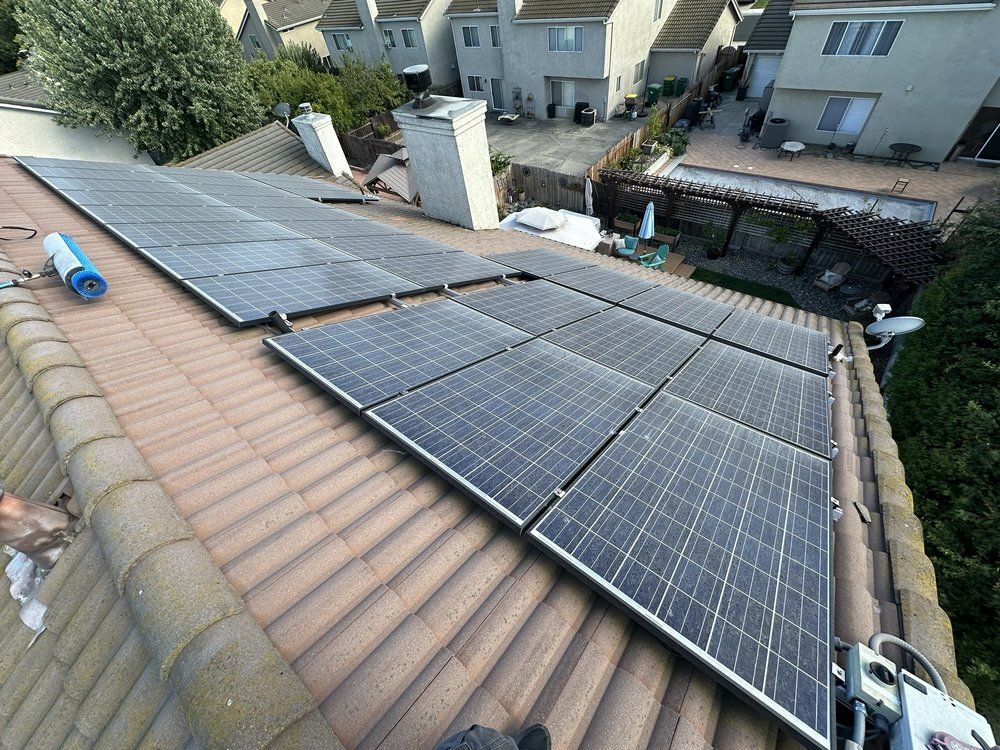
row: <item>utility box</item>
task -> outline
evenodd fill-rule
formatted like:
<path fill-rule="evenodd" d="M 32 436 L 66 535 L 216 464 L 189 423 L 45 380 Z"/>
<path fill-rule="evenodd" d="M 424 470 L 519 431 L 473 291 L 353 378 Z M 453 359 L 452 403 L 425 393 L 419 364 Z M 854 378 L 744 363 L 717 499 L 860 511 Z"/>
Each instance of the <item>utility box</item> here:
<path fill-rule="evenodd" d="M 898 688 L 903 717 L 890 728 L 890 747 L 894 750 L 923 750 L 934 735 L 944 733 L 974 747 L 981 746 L 976 734 L 989 746 L 994 746 L 995 740 L 990 725 L 983 716 L 908 672 L 901 670 L 898 674 Z"/>

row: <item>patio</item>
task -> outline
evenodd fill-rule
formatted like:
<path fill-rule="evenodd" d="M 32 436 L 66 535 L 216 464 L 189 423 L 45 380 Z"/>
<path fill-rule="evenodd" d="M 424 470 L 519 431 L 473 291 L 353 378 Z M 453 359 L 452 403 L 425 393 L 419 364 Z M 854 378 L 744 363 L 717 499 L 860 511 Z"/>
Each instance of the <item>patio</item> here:
<path fill-rule="evenodd" d="M 497 113 L 489 113 L 486 121 L 488 145 L 511 156 L 514 162 L 547 169 L 573 176 L 581 176 L 612 147 L 629 134 L 641 128 L 646 122 L 645 118 L 628 121 L 621 119 L 613 119 L 605 123 L 599 122 L 590 127 L 584 127 L 567 118 L 530 118 L 522 117 L 512 126 L 497 122 Z"/>

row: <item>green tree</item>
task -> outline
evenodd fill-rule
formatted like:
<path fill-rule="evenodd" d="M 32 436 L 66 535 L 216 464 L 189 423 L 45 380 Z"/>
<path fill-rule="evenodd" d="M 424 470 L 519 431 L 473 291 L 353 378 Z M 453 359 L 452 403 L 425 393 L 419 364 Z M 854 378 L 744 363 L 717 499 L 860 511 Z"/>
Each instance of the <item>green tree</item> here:
<path fill-rule="evenodd" d="M 927 326 L 906 338 L 886 387 L 890 420 L 914 499 L 916 513 L 923 523 L 928 553 L 935 564 L 940 601 L 952 619 L 960 674 L 975 694 L 978 708 L 997 727 L 1000 721 L 1000 551 L 1000 401 L 1000 200 L 982 204 L 969 215 L 943 247 L 950 265 L 936 280 L 927 286 L 913 307 L 913 314 L 924 318 Z"/>
<path fill-rule="evenodd" d="M 248 83 L 239 45 L 213 3 L 203 0 L 22 0 L 16 15 L 31 54 L 30 65 L 37 80 L 46 90 L 48 103 L 62 113 L 61 123 L 71 126 L 95 126 L 125 138 L 138 150 L 151 149 L 170 159 L 187 158 L 244 133 L 260 124 L 262 114 Z"/>
<path fill-rule="evenodd" d="M 19 48 L 17 41 L 19 29 L 15 16 L 15 9 L 17 0 L 0 0 L 0 74 L 11 72 L 16 69 L 17 55 Z"/>
<path fill-rule="evenodd" d="M 269 60 L 258 57 L 247 65 L 251 85 L 261 106 L 270 111 L 277 103 L 288 103 L 291 107 L 293 114 L 300 103 L 309 102 L 315 111 L 330 115 L 335 127 L 340 131 L 349 130 L 361 124 L 364 120 L 351 106 L 337 78 L 329 73 L 320 73 L 305 69 L 286 59 Z"/>
<path fill-rule="evenodd" d="M 310 44 L 293 42 L 279 47 L 277 53 L 277 59 L 288 61 L 305 70 L 316 72 L 327 72 L 319 53 Z"/>
<path fill-rule="evenodd" d="M 383 58 L 378 64 L 370 65 L 355 54 L 347 54 L 342 58 L 336 75 L 353 107 L 359 112 L 361 123 L 366 118 L 396 107 L 407 101 L 410 97 L 409 92 L 396 76 L 388 62 Z"/>

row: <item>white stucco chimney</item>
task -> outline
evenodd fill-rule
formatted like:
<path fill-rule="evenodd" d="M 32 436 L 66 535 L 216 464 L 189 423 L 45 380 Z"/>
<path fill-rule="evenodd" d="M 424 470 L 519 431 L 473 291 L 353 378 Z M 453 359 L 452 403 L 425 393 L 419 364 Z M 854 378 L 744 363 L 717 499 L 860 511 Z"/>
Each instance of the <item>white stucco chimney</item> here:
<path fill-rule="evenodd" d="M 329 115 L 313 112 L 307 102 L 298 107 L 303 113 L 292 120 L 311 158 L 334 175 L 351 174 L 351 170 Z"/>
<path fill-rule="evenodd" d="M 485 125 L 486 101 L 434 95 L 428 107 L 417 110 L 408 103 L 394 110 L 392 115 L 402 131 L 409 159 L 409 168 L 416 176 L 425 213 L 431 217 L 476 230 L 498 228 L 499 221 Z"/>

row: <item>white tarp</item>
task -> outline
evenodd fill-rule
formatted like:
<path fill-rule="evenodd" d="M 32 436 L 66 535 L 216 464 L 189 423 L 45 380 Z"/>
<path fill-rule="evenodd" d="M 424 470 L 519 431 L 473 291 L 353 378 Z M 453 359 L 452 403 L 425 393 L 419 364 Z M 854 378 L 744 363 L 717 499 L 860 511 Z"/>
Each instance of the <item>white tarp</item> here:
<path fill-rule="evenodd" d="M 591 217 L 564 209 L 557 212 L 565 218 L 565 223 L 559 228 L 547 230 L 540 230 L 527 226 L 518 222 L 518 217 L 521 212 L 515 212 L 510 214 L 501 221 L 500 229 L 519 231 L 587 250 L 594 250 L 601 241 L 600 226 L 600 219 L 596 217 Z"/>

